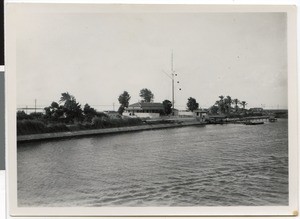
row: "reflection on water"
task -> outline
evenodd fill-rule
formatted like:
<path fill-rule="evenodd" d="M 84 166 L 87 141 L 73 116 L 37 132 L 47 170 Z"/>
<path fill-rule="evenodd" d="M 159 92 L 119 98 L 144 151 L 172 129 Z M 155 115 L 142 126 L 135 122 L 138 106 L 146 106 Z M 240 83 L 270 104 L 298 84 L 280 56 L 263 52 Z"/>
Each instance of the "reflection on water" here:
<path fill-rule="evenodd" d="M 46 142 L 30 143 L 23 144 L 18 147 L 18 198 L 19 206 L 217 206 L 288 205 L 288 139 L 287 120 L 279 120 L 278 122 L 255 126 L 235 125 L 208 125 L 204 127 L 190 127 L 148 131 L 123 134 Z"/>

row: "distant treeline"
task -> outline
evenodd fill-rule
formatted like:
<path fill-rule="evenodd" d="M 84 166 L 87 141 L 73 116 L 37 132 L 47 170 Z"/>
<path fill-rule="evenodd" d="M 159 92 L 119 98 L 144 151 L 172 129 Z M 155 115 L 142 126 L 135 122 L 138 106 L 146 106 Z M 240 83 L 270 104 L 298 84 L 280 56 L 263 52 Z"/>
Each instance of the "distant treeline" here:
<path fill-rule="evenodd" d="M 254 108 L 246 109 L 246 106 L 249 104 L 245 101 L 242 101 L 236 98 L 231 98 L 233 97 L 229 96 L 220 95 L 218 100 L 215 101 L 214 105 L 211 106 L 208 110 L 209 114 L 212 115 L 223 115 L 227 117 L 228 118 L 239 118 L 253 116 L 267 116 L 271 115 L 276 117 L 277 118 L 287 118 L 288 116 L 288 111 L 286 110 L 264 110 L 263 108 L 259 107 Z"/>

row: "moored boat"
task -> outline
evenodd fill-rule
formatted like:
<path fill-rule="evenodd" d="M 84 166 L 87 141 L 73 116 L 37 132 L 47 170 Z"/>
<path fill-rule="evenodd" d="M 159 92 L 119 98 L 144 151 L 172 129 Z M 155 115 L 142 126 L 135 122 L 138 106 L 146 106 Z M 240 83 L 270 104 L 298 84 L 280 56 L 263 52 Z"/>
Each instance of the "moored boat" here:
<path fill-rule="evenodd" d="M 260 125 L 265 123 L 261 121 L 260 121 L 248 121 L 243 124 L 248 125 Z"/>
<path fill-rule="evenodd" d="M 273 122 L 277 121 L 277 118 L 273 117 L 270 117 L 269 120 L 269 122 Z"/>

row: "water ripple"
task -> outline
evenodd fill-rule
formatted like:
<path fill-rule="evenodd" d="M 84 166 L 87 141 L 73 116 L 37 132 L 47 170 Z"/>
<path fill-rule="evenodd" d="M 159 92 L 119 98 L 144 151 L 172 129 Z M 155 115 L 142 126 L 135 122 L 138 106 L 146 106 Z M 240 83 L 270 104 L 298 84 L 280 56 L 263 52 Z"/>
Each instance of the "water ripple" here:
<path fill-rule="evenodd" d="M 56 141 L 49 143 L 29 143 L 18 147 L 18 201 L 20 206 L 169 206 L 225 206 L 288 205 L 288 133 L 286 120 L 279 120 L 275 123 L 269 123 L 259 126 L 225 125 L 221 126 L 191 127 L 130 133 L 118 135 Z"/>

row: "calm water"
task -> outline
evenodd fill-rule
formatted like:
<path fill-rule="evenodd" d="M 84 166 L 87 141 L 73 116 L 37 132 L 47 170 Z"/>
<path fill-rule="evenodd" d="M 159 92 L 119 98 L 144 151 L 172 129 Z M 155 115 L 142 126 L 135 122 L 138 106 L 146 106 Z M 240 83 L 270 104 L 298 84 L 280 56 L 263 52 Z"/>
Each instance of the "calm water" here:
<path fill-rule="evenodd" d="M 288 205 L 288 141 L 287 120 L 279 120 L 278 122 L 255 126 L 237 125 L 208 125 L 204 127 L 190 127 L 150 131 L 77 139 L 23 144 L 18 147 L 18 200 L 20 206 L 194 206 L 265 205 Z"/>

